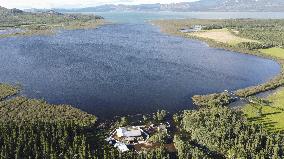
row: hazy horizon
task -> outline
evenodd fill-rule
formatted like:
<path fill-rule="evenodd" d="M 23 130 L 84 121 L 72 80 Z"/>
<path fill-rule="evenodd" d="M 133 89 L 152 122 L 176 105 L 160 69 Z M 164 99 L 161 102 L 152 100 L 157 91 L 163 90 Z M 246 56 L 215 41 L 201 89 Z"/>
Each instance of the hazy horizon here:
<path fill-rule="evenodd" d="M 103 0 L 105 1 L 97 0 L 83 0 L 79 1 L 75 0 L 59 0 L 61 1 L 55 0 L 40 0 L 42 1 L 34 0 L 27 0 L 19 2 L 18 0 L 2 0 L 2 2 L 0 2 L 0 6 L 5 7 L 10 9 L 13 8 L 25 9 L 36 8 L 40 9 L 61 8 L 76 8 L 89 7 L 102 5 L 109 4 L 124 4 L 128 5 L 149 4 L 154 4 L 158 3 L 165 4 L 175 3 L 184 2 L 188 2 L 199 1 L 197 0 L 169 0 L 166 2 L 162 0 Z"/>

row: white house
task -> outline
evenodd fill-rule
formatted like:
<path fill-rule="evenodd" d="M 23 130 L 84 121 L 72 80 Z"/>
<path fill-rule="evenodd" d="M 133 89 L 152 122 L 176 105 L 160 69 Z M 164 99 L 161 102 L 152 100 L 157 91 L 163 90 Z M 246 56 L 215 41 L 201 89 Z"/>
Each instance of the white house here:
<path fill-rule="evenodd" d="M 116 130 L 118 138 L 119 137 L 138 137 L 142 135 L 142 133 L 140 129 L 132 129 L 128 130 L 125 128 L 120 128 Z"/>
<path fill-rule="evenodd" d="M 142 129 L 141 127 L 145 128 L 142 126 L 134 126 L 130 127 L 130 126 L 128 127 L 121 127 L 117 129 L 115 129 L 111 132 L 109 137 L 105 140 L 108 142 L 116 148 L 121 152 L 125 152 L 130 150 L 129 149 L 127 146 L 133 146 L 137 144 L 142 144 L 146 143 L 146 140 L 149 139 L 149 134 Z"/>

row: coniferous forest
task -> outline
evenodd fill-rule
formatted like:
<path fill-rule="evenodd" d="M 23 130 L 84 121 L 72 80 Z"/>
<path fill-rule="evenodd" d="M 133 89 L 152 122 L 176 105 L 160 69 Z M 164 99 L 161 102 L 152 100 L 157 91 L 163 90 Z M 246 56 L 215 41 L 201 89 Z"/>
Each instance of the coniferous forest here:
<path fill-rule="evenodd" d="M 265 128 L 265 124 L 252 122 L 241 109 L 228 107 L 234 99 L 227 93 L 213 94 L 205 96 L 194 96 L 193 101 L 197 108 L 193 110 L 187 110 L 174 114 L 162 110 L 152 114 L 145 114 L 139 124 L 150 125 L 168 121 L 172 126 L 171 131 L 158 133 L 150 137 L 148 140 L 160 144 L 156 147 L 138 152 L 132 149 L 127 152 L 122 153 L 112 146 L 105 140 L 110 131 L 117 127 L 124 126 L 131 124 L 125 116 L 119 120 L 107 121 L 102 121 L 95 116 L 68 105 L 52 105 L 43 100 L 32 99 L 19 95 L 21 88 L 17 86 L 12 86 L 5 84 L 0 84 L 0 158 L 7 159 L 96 159 L 164 159 L 168 158 L 189 159 L 224 159 L 280 159 L 284 158 L 284 135 L 282 130 L 272 131 Z M 273 48 L 271 47 L 283 48 L 283 24 L 283 20 L 240 20 L 210 20 L 196 20 L 185 22 L 166 22 L 162 24 L 170 27 L 174 24 L 173 28 L 164 29 L 171 33 L 181 26 L 204 25 L 204 30 L 230 28 L 233 34 L 260 42 L 244 42 L 234 46 L 210 42 L 227 49 L 233 49 L 258 55 L 258 49 Z M 6 21 L 0 27 L 9 27 L 11 20 L 13 25 L 23 25 L 27 20 L 30 26 L 39 29 L 44 26 L 33 23 L 38 14 L 25 14 L 18 10 L 8 10 L 1 8 L 6 15 L 14 15 Z M 49 27 L 53 27 L 52 19 L 57 24 L 66 24 L 71 19 L 80 24 L 90 20 L 100 19 L 100 17 L 77 15 L 76 17 L 60 15 L 45 13 L 40 18 Z M 280 75 L 265 84 L 241 90 L 234 92 L 239 96 L 246 97 L 281 86 L 284 82 L 283 70 Z M 174 144 L 174 151 L 168 151 L 165 145 L 169 143 Z M 283 65 L 283 60 L 275 58 L 279 63 Z M 260 110 L 257 115 L 263 116 Z M 20 17 L 26 17 L 23 21 Z"/>
<path fill-rule="evenodd" d="M 187 110 L 182 113 L 174 115 L 172 120 L 176 129 L 171 135 L 177 152 L 168 152 L 162 145 L 153 149 L 138 153 L 134 151 L 122 153 L 112 147 L 104 140 L 108 131 L 108 126 L 102 126 L 106 123 L 97 120 L 95 116 L 84 113 L 77 109 L 67 106 L 60 106 L 50 105 L 43 101 L 27 99 L 23 97 L 15 97 L 1 102 L 0 113 L 1 111 L 0 130 L 0 145 L 1 158 L 147 158 L 151 159 L 174 158 L 268 158 L 278 159 L 283 158 L 283 146 L 284 140 L 282 132 L 269 132 L 260 125 L 249 122 L 244 114 L 240 110 L 228 108 L 229 107 L 214 104 L 195 110 Z M 146 122 L 160 122 L 171 116 L 164 111 L 159 111 L 151 117 L 148 117 Z"/>

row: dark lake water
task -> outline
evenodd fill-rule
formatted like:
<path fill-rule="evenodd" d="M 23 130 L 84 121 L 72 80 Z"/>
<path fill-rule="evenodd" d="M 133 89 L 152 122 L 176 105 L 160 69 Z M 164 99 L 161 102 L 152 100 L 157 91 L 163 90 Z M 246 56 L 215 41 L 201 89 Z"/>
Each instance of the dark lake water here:
<path fill-rule="evenodd" d="M 115 24 L 104 26 L 98 29 L 88 30 L 62 31 L 55 35 L 48 36 L 17 37 L 0 39 L 0 82 L 9 83 L 21 83 L 24 90 L 23 95 L 34 98 L 43 98 L 51 103 L 58 104 L 62 103 L 71 104 L 83 110 L 97 115 L 102 118 L 110 117 L 114 115 L 121 115 L 141 113 L 148 113 L 162 108 L 172 112 L 184 109 L 192 108 L 191 97 L 197 94 L 204 94 L 222 91 L 226 89 L 233 90 L 263 83 L 280 72 L 280 66 L 274 61 L 248 55 L 241 54 L 208 47 L 205 43 L 193 40 L 170 36 L 161 33 L 156 27 L 146 24 Z"/>

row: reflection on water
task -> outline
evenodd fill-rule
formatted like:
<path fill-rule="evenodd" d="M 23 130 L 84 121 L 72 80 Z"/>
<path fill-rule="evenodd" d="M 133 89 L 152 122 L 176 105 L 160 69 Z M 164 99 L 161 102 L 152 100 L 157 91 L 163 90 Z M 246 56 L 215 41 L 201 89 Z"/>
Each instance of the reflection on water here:
<path fill-rule="evenodd" d="M 109 117 L 115 114 L 120 115 L 139 113 L 145 113 L 162 109 L 174 111 L 191 108 L 191 97 L 196 94 L 203 94 L 222 91 L 226 89 L 233 90 L 263 83 L 278 73 L 280 69 L 279 65 L 273 61 L 252 56 L 225 51 L 220 49 L 210 48 L 204 43 L 197 41 L 176 37 L 168 36 L 159 32 L 158 28 L 145 24 L 117 24 L 115 25 L 107 25 L 95 30 L 61 31 L 58 35 L 48 36 L 18 37 L 0 39 L 0 81 L 10 83 L 22 83 L 24 90 L 24 94 L 30 97 L 43 98 L 52 103 L 64 103 L 71 104 L 90 113 L 94 113 L 100 117 Z"/>

